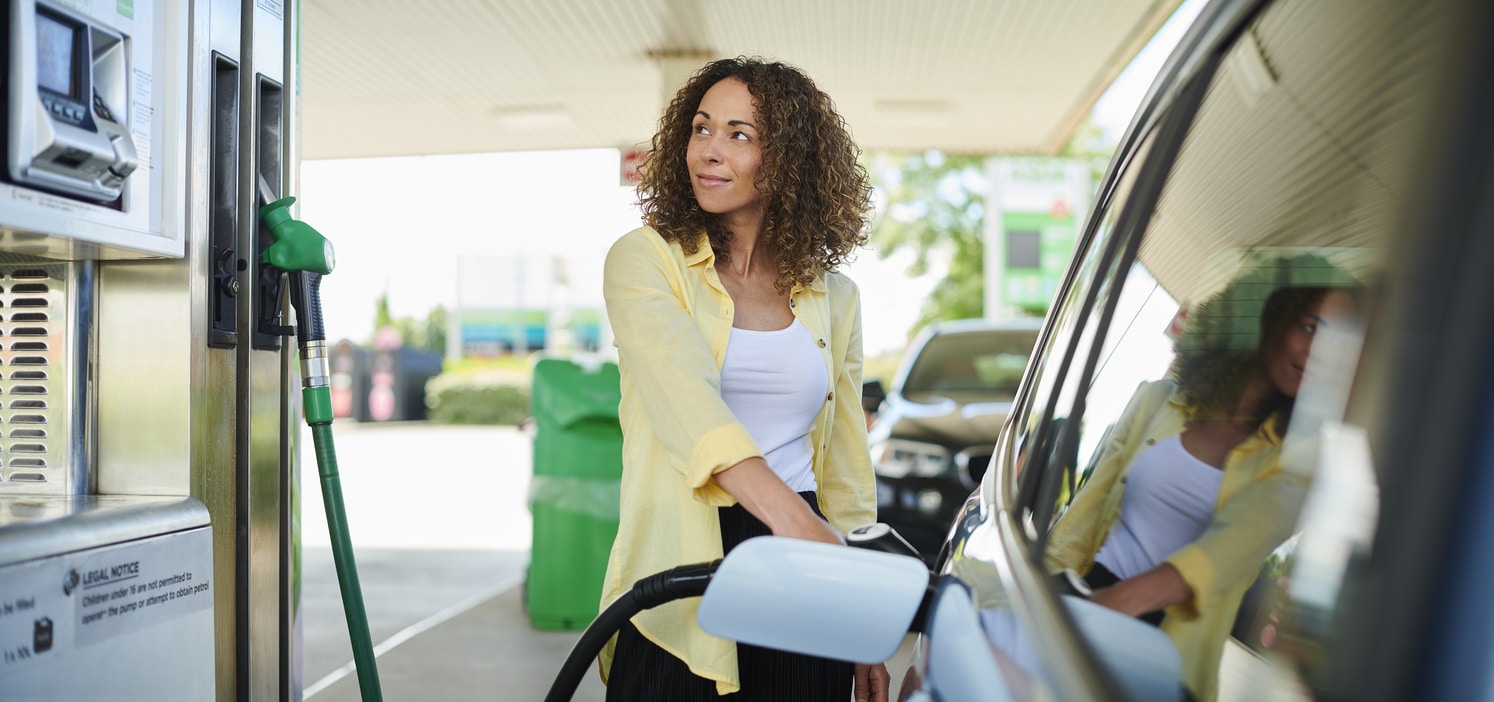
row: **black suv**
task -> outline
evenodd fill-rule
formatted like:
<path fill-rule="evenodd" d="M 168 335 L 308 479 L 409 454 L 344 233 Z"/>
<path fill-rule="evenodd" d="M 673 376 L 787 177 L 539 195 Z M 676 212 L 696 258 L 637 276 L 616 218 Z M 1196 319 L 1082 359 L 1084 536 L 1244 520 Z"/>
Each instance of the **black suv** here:
<path fill-rule="evenodd" d="M 1041 326 L 1038 319 L 999 321 L 973 319 L 934 323 L 923 329 L 910 347 L 868 434 L 877 481 L 879 520 L 891 525 L 932 563 L 957 512 L 984 475 L 996 437 L 1007 415 Z"/>

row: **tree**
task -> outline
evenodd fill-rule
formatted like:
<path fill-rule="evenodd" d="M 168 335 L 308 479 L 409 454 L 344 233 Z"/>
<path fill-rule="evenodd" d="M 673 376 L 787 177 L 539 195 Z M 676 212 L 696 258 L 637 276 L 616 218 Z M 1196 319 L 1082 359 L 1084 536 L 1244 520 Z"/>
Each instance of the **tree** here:
<path fill-rule="evenodd" d="M 376 300 L 375 320 L 374 325 L 375 330 L 384 328 L 394 326 L 394 320 L 390 311 L 387 290 Z"/>
<path fill-rule="evenodd" d="M 984 155 L 948 155 L 936 150 L 916 153 L 886 153 L 873 156 L 870 169 L 881 210 L 869 238 L 883 260 L 899 249 L 912 249 L 915 259 L 906 272 L 912 277 L 927 274 L 932 258 L 948 256 L 948 273 L 934 288 L 922 310 L 915 329 L 935 320 L 982 317 L 984 297 L 984 230 L 987 184 Z"/>
<path fill-rule="evenodd" d="M 446 346 L 448 315 L 444 306 L 439 305 L 434 308 L 422 319 L 410 317 L 395 318 L 391 315 L 387 293 L 380 296 L 376 302 L 375 323 L 375 330 L 393 328 L 398 331 L 405 347 L 416 350 L 431 351 L 444 354 Z"/>
<path fill-rule="evenodd" d="M 944 278 L 936 285 L 920 313 L 915 329 L 937 320 L 981 317 L 984 313 L 984 245 L 989 183 L 986 170 L 987 155 L 956 155 L 933 151 L 913 153 L 881 153 L 871 156 L 868 167 L 879 202 L 879 213 L 870 235 L 871 242 L 884 260 L 900 249 L 912 249 L 915 259 L 906 272 L 913 277 L 929 272 L 931 257 L 948 257 L 948 269 Z M 1089 160 L 1093 183 L 1099 183 L 1114 145 L 1091 119 L 1078 125 L 1058 155 Z M 1046 310 L 1036 309 L 1027 312 L 1040 315 Z"/>

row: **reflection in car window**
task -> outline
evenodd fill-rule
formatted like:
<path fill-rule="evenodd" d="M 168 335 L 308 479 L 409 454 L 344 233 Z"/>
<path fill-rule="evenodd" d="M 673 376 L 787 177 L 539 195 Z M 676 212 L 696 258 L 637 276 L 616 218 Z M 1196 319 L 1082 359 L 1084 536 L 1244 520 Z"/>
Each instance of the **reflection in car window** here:
<path fill-rule="evenodd" d="M 1018 507 L 1023 510 L 1022 520 L 1030 522 L 1033 512 L 1033 501 L 1044 479 L 1060 480 L 1071 484 L 1075 462 L 1044 453 L 1065 421 L 1074 397 L 1077 373 L 1072 371 L 1064 376 L 1065 359 L 1077 333 L 1081 336 L 1076 358 L 1081 358 L 1092 341 L 1097 319 L 1089 316 L 1085 328 L 1080 329 L 1085 301 L 1092 294 L 1103 301 L 1112 284 L 1112 275 L 1102 272 L 1102 263 L 1109 265 L 1104 256 L 1111 244 L 1123 203 L 1127 201 L 1135 183 L 1135 176 L 1145 162 L 1154 142 L 1155 131 L 1146 135 L 1100 215 L 1098 228 L 1085 247 L 1075 252 L 1078 269 L 1076 283 L 1062 299 L 1055 300 L 1051 332 L 1044 347 L 1035 351 L 1033 362 L 1033 386 L 1016 416 L 1017 466 L 1012 476 L 1019 484 Z M 1028 464 L 1048 470 L 1027 472 Z M 1063 488 L 1060 500 L 1065 500 L 1069 490 Z M 1061 472 L 1063 477 L 1053 477 L 1054 472 Z"/>
<path fill-rule="evenodd" d="M 1091 473 L 1111 426 L 1095 419 L 1118 417 L 1141 380 L 1161 378 L 1172 361 L 1173 345 L 1180 331 L 1183 318 L 1177 302 L 1155 280 L 1142 264 L 1135 264 L 1119 296 L 1118 306 L 1112 325 L 1114 332 L 1108 335 L 1087 397 L 1086 420 L 1081 426 L 1077 455 L 1081 481 Z"/>
<path fill-rule="evenodd" d="M 1026 482 L 1025 467 L 1030 458 L 1026 455 L 1046 423 L 1051 428 L 1062 421 L 1062 417 L 1047 417 L 1046 413 L 1056 400 L 1053 396 L 1058 393 L 1059 367 L 1072 342 L 1084 303 L 1094 287 L 1109 287 L 1109 279 L 1101 279 L 1100 264 L 1112 236 L 1120 213 L 1119 203 L 1124 203 L 1135 183 L 1135 175 L 1144 163 L 1155 133 L 1149 133 L 1143 140 L 1100 218 L 1100 225 L 1093 236 L 1074 252 L 1078 266 L 1076 282 L 1062 299 L 1053 300 L 1052 331 L 1042 348 L 1032 351 L 1034 372 L 1031 389 L 1015 415 L 1017 435 L 1017 465 L 1010 477 Z M 1067 406 L 1068 402 L 1058 402 L 1058 406 Z M 1032 505 L 1018 505 L 1030 510 Z"/>

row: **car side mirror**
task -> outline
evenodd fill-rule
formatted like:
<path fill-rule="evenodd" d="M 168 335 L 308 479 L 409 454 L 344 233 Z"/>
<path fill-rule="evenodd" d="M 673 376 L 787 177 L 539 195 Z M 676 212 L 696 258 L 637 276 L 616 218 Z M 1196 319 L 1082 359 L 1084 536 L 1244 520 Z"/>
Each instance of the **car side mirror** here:
<path fill-rule="evenodd" d="M 922 561 L 912 557 L 782 537 L 765 536 L 746 540 L 728 554 L 711 580 L 700 603 L 697 618 L 702 629 L 717 636 L 764 647 L 853 662 L 870 663 L 884 662 L 898 650 L 921 606 L 929 584 L 930 573 Z"/>

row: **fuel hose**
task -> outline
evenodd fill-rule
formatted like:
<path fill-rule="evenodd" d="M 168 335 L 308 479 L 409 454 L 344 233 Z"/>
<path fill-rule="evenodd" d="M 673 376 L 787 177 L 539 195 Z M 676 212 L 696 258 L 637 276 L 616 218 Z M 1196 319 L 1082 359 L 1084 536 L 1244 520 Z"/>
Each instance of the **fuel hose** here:
<path fill-rule="evenodd" d="M 344 504 L 332 430 L 333 416 L 330 389 L 330 372 L 321 304 L 320 285 L 322 276 L 330 273 L 335 264 L 331 244 L 310 226 L 291 217 L 288 210 L 295 197 L 273 199 L 267 183 L 260 178 L 261 219 L 276 240 L 263 253 L 263 262 L 284 272 L 295 314 L 302 381 L 302 396 L 305 419 L 311 432 L 336 571 L 363 702 L 382 702 L 382 692 Z"/>

